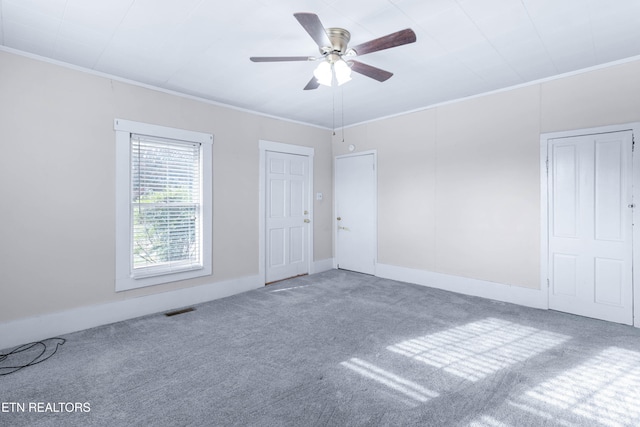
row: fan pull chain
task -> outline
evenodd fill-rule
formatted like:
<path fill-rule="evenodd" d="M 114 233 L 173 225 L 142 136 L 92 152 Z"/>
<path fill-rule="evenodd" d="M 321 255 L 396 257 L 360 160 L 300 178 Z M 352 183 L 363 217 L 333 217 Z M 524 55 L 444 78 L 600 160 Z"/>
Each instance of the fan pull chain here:
<path fill-rule="evenodd" d="M 344 90 L 343 88 L 341 89 L 341 93 L 342 113 L 341 111 L 342 117 L 342 142 L 345 142 L 344 133 Z"/>
<path fill-rule="evenodd" d="M 332 133 L 334 137 L 336 135 L 335 128 L 335 90 L 332 86 Z"/>

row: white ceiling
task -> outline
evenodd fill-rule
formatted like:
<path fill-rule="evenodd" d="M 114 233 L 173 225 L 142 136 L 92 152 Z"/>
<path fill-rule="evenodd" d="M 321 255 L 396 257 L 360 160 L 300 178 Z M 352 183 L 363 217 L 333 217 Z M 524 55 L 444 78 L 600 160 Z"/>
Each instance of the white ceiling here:
<path fill-rule="evenodd" d="M 0 0 L 0 45 L 131 80 L 270 115 L 331 128 L 369 120 L 640 55 L 640 0 L 182 0 Z M 409 27 L 415 31 L 418 42 L 357 58 L 363 62 L 393 72 L 394 76 L 383 84 L 359 74 L 342 87 L 302 91 L 317 64 L 313 62 L 250 63 L 249 56 L 318 56 L 318 47 L 295 19 L 294 12 L 316 12 L 325 27 L 342 27 L 351 31 L 351 46 Z"/>

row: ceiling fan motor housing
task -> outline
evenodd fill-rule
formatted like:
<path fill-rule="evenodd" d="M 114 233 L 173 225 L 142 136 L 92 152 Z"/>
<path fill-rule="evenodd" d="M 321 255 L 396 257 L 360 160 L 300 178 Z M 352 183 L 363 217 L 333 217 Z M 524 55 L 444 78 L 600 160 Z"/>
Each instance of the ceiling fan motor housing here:
<path fill-rule="evenodd" d="M 324 55 L 334 53 L 340 55 L 340 56 L 345 54 L 347 50 L 347 46 L 350 39 L 350 34 L 347 30 L 340 28 L 327 28 L 326 31 L 328 37 L 332 45 L 333 46 L 321 47 L 320 52 Z"/>

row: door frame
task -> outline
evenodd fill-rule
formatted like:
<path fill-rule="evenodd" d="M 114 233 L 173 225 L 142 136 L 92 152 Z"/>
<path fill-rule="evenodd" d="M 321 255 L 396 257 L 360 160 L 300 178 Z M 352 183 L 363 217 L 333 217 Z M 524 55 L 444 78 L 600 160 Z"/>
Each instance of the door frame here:
<path fill-rule="evenodd" d="M 368 155 L 373 155 L 374 175 L 374 204 L 376 208 L 373 213 L 374 229 L 374 234 L 373 238 L 374 244 L 374 277 L 377 273 L 378 233 L 377 234 L 378 225 L 378 217 L 377 213 L 378 207 L 378 176 L 377 153 L 376 149 L 359 152 L 335 156 L 334 160 L 333 175 L 334 207 L 333 205 L 333 235 L 334 249 L 333 268 L 337 270 L 339 257 L 338 238 L 337 205 L 337 181 L 336 177 L 337 165 L 337 159 Z"/>
<path fill-rule="evenodd" d="M 270 141 L 266 140 L 259 140 L 259 245 L 259 276 L 261 283 L 266 284 L 266 259 L 267 255 L 266 240 L 266 152 L 272 152 L 299 155 L 308 157 L 309 171 L 309 175 L 307 192 L 309 211 L 309 218 L 311 222 L 308 228 L 307 244 L 308 248 L 307 270 L 310 274 L 314 273 L 313 262 L 314 257 L 313 252 L 314 220 L 313 211 L 314 213 L 312 191 L 314 187 L 313 182 L 314 148 Z"/>
<path fill-rule="evenodd" d="M 540 254 L 540 289 L 543 294 L 547 310 L 549 306 L 549 243 L 548 234 L 549 230 L 548 193 L 548 144 L 551 139 L 626 131 L 632 131 L 633 135 L 640 135 L 640 121 L 630 123 L 572 130 L 544 133 L 540 134 L 540 190 L 541 222 L 540 235 L 541 239 Z M 633 303 L 633 326 L 640 327 L 640 280 L 636 280 L 636 273 L 640 267 L 640 226 L 636 227 L 635 224 L 640 224 L 640 205 L 633 209 L 632 216 L 633 227 L 632 232 L 632 281 Z M 640 155 L 635 155 L 635 142 L 634 140 L 632 155 L 632 198 L 634 204 L 640 204 Z"/>

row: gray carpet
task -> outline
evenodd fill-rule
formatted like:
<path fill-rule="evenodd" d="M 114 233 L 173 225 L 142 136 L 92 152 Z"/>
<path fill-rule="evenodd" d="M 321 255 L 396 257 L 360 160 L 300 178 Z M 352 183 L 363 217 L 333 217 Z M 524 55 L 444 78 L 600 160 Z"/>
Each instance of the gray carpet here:
<path fill-rule="evenodd" d="M 0 378 L 0 426 L 493 426 L 607 426 L 640 425 L 640 329 L 549 311 L 542 311 L 336 270 L 283 282 L 239 295 L 195 306 L 195 311 L 171 317 L 157 314 L 66 335 L 66 341 L 49 360 Z M 66 411 L 74 407 L 55 403 L 87 403 L 80 410 Z"/>

